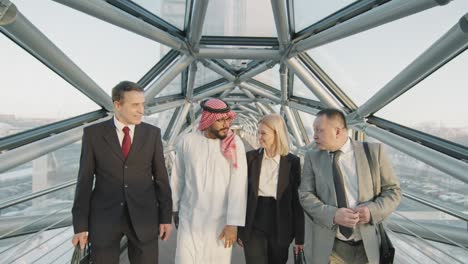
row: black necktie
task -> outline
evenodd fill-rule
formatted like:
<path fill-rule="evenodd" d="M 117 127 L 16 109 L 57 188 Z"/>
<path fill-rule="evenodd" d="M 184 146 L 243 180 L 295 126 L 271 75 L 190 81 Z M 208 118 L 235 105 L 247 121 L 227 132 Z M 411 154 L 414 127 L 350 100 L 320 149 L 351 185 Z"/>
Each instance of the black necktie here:
<path fill-rule="evenodd" d="M 335 189 L 337 201 L 338 208 L 346 208 L 348 207 L 345 188 L 344 187 L 344 183 L 343 176 L 338 164 L 338 160 L 339 158 L 342 153 L 342 151 L 338 150 L 334 152 L 333 153 L 333 174 Z M 340 233 L 347 238 L 349 238 L 352 234 L 354 229 L 347 227 L 339 225 L 340 231 Z"/>

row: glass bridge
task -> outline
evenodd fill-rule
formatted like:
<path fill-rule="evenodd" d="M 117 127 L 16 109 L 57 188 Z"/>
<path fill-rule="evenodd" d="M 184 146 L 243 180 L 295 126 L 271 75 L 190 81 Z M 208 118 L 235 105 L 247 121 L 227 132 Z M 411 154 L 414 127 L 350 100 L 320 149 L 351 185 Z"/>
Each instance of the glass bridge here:
<path fill-rule="evenodd" d="M 354 139 L 380 142 L 385 145 L 401 182 L 403 197 L 401 205 L 385 222 L 396 248 L 396 263 L 468 263 L 468 19 L 468 0 L 333 0 L 321 1 L 299 0 L 46 0 L 0 0 L 0 83 L 1 91 L 0 116 L 0 263 L 68 263 L 72 252 L 71 210 L 77 174 L 83 127 L 110 118 L 112 110 L 110 89 L 121 80 L 134 81 L 145 87 L 145 121 L 162 128 L 167 166 L 170 170 L 174 154 L 174 145 L 181 136 L 194 129 L 200 115 L 199 100 L 209 97 L 224 98 L 238 114 L 234 127 L 248 147 L 256 147 L 257 120 L 264 114 L 278 112 L 286 118 L 294 152 L 301 156 L 313 144 L 312 125 L 316 112 L 325 107 L 339 108 L 346 112 Z M 160 263 L 173 263 L 176 237 L 173 233 L 170 242 L 160 242 Z M 233 263 L 243 263 L 242 250 L 236 246 Z M 122 241 L 122 263 L 127 262 L 126 241 Z"/>

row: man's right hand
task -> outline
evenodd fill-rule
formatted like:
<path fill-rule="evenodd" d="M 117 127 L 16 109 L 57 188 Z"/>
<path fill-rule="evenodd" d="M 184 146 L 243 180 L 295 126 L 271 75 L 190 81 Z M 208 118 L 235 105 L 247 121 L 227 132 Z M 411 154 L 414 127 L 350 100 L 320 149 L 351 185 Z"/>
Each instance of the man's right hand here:
<path fill-rule="evenodd" d="M 88 241 L 88 232 L 81 232 L 74 235 L 72 241 L 72 243 L 75 247 L 78 243 L 80 244 L 80 248 L 83 250 Z"/>
<path fill-rule="evenodd" d="M 172 214 L 174 222 L 174 224 L 176 228 L 177 229 L 178 229 L 179 223 L 179 215 L 178 211 L 174 212 Z"/>
<path fill-rule="evenodd" d="M 354 210 L 347 208 L 340 208 L 335 212 L 334 223 L 336 224 L 347 227 L 354 228 L 359 221 L 359 212 L 354 212 Z"/>

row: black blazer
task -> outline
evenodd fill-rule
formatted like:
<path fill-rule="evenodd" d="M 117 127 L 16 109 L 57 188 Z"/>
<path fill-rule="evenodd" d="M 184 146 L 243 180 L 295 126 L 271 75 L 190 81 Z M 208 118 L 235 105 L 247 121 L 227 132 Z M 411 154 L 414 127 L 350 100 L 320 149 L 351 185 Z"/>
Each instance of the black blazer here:
<path fill-rule="evenodd" d="M 277 189 L 276 210 L 277 214 L 276 218 L 278 239 L 278 243 L 282 245 L 289 245 L 294 238 L 296 244 L 304 244 L 304 214 L 298 198 L 298 188 L 300 184 L 301 172 L 299 157 L 292 154 L 280 157 L 280 163 Z M 245 227 L 239 227 L 239 237 L 244 241 L 248 241 L 253 225 L 258 200 L 259 178 L 264 153 L 263 149 L 258 149 L 247 152 L 248 171 L 248 194 L 246 220 Z"/>
<path fill-rule="evenodd" d="M 144 123 L 136 125 L 130 151 L 125 161 L 118 138 L 113 118 L 109 120 L 84 128 L 80 164 L 74 202 L 72 210 L 74 231 L 79 232 L 88 231 L 93 239 L 109 239 L 109 235 L 120 228 L 120 222 L 123 204 L 127 205 L 132 224 L 139 240 L 146 242 L 157 238 L 160 223 L 171 223 L 172 200 L 169 182 L 163 154 L 160 129 L 154 126 Z"/>

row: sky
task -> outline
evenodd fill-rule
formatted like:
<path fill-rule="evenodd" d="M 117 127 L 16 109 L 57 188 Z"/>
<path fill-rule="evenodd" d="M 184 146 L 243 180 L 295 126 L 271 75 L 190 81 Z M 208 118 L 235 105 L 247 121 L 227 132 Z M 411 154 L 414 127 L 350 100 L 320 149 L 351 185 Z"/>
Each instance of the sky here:
<path fill-rule="evenodd" d="M 320 47 L 307 51 L 358 105 L 362 104 L 396 75 L 407 65 L 452 27 L 468 10 L 468 0 L 456 0 L 445 6 L 438 7 Z M 23 14 L 92 79 L 108 93 L 115 84 L 122 80 L 138 81 L 163 56 L 166 49 L 157 43 L 49 0 L 12 0 Z M 0 106 L 0 114 L 12 114 L 23 118 L 30 117 L 63 119 L 98 109 L 97 105 L 7 38 L 0 33 L 0 70 L 2 82 L 2 90 L 7 96 Z M 468 77 L 464 72 L 468 63 L 468 54 L 465 52 L 427 79 L 380 111 L 376 115 L 404 124 L 432 123 L 450 127 L 468 127 L 468 119 L 459 117 L 468 115 L 468 86 Z M 224 16 L 229 20 L 226 25 L 239 28 L 229 31 L 243 35 L 276 36 L 270 1 L 262 0 L 256 2 L 262 9 L 247 1 L 245 12 Z M 296 21 L 295 26 L 300 29 L 319 20 L 334 10 L 347 5 L 353 1 L 317 1 L 295 0 Z M 209 6 L 203 32 L 216 33 L 230 28 L 219 29 L 215 23 L 224 17 L 222 12 L 216 13 L 216 7 L 232 8 L 234 1 L 211 0 Z M 161 1 L 138 0 L 137 2 L 156 13 L 160 13 Z M 303 85 L 296 77 L 297 94 L 310 94 Z M 239 15 L 245 16 L 245 21 L 239 21 Z M 174 12 L 183 10 L 183 5 Z"/>

